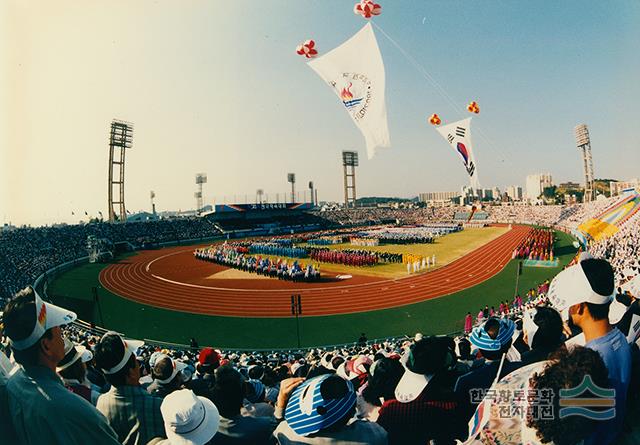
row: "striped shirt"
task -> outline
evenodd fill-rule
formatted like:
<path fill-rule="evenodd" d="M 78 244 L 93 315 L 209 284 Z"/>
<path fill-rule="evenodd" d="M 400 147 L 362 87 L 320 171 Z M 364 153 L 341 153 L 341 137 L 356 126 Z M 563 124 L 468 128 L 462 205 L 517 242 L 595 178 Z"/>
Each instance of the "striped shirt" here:
<path fill-rule="evenodd" d="M 97 403 L 97 408 L 106 418 L 117 435 L 120 442 L 125 445 L 145 445 L 154 437 L 166 437 L 163 421 L 160 409 L 162 399 L 152 396 L 139 386 L 128 386 L 112 387 L 110 391 L 100 396 Z"/>

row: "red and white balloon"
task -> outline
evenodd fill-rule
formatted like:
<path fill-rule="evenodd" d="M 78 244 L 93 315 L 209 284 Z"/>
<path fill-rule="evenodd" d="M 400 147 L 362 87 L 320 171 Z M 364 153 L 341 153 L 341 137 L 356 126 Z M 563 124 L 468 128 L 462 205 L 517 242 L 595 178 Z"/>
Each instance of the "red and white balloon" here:
<path fill-rule="evenodd" d="M 307 58 L 313 58 L 317 56 L 318 54 L 317 50 L 313 47 L 315 47 L 315 42 L 312 40 L 308 40 L 298 46 L 296 50 L 297 54 L 302 55 L 303 55 Z"/>
<path fill-rule="evenodd" d="M 372 16 L 376 16 L 381 14 L 381 5 L 376 3 L 372 0 L 362 0 L 354 5 L 354 13 L 361 16 L 366 19 L 370 19 Z"/>

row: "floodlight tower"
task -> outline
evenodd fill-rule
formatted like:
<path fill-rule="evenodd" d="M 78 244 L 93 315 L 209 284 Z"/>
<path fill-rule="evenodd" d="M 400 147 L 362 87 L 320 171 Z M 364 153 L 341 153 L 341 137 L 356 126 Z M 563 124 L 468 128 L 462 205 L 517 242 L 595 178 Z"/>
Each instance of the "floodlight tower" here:
<path fill-rule="evenodd" d="M 310 191 L 310 202 L 312 206 L 315 206 L 314 193 L 314 185 L 313 181 L 309 181 L 308 186 L 308 187 Z"/>
<path fill-rule="evenodd" d="M 287 176 L 287 180 L 290 184 L 291 182 L 291 203 L 295 203 L 295 173 L 288 173 Z"/>
<path fill-rule="evenodd" d="M 199 190 L 194 193 L 194 197 L 196 198 L 197 203 L 196 214 L 200 214 L 203 207 L 203 194 L 202 190 L 203 188 L 203 184 L 207 183 L 207 173 L 197 173 L 195 177 L 195 182 Z"/>
<path fill-rule="evenodd" d="M 108 204 L 109 222 L 114 222 L 118 221 L 123 222 L 126 220 L 126 211 L 124 199 L 125 161 L 125 153 L 127 148 L 131 148 L 132 144 L 133 124 L 125 121 L 113 119 L 110 126 L 109 149 L 108 191 Z M 117 188 L 117 200 L 114 200 L 114 187 Z"/>
<path fill-rule="evenodd" d="M 263 203 L 263 199 L 264 191 L 263 189 L 257 189 L 256 192 L 256 202 L 257 204 L 261 204 Z"/>
<path fill-rule="evenodd" d="M 345 207 L 349 209 L 351 202 L 354 209 L 356 206 L 356 192 L 355 169 L 359 164 L 358 155 L 358 151 L 343 151 L 342 156 L 344 172 L 344 185 Z"/>
<path fill-rule="evenodd" d="M 582 152 L 583 166 L 585 181 L 585 187 L 584 202 L 589 202 L 595 199 L 594 178 L 594 172 L 589 132 L 586 124 L 577 125 L 574 130 L 578 149 Z"/>
<path fill-rule="evenodd" d="M 154 200 L 156 195 L 154 191 L 152 189 L 150 192 L 150 198 L 152 209 L 152 214 L 155 215 L 156 215 L 156 211 L 155 204 Z"/>

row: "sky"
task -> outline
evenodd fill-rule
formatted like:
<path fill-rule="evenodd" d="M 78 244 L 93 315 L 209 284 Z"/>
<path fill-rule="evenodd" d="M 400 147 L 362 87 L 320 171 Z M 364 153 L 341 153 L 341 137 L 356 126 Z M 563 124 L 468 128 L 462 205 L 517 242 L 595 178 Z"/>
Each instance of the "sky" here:
<path fill-rule="evenodd" d="M 316 184 L 320 201 L 343 199 L 341 150 L 357 150 L 361 156 L 356 175 L 358 196 L 412 197 L 427 191 L 453 191 L 468 183 L 461 161 L 426 119 L 437 112 L 446 124 L 469 116 L 465 104 L 476 100 L 482 112 L 473 118 L 472 131 L 479 178 L 483 187 L 524 185 L 526 174 L 551 172 L 555 183 L 582 180 L 580 157 L 572 130 L 580 122 L 589 125 L 596 178 L 630 179 L 640 176 L 640 133 L 636 130 L 640 93 L 640 1 L 383 1 L 382 14 L 372 20 L 386 71 L 386 98 L 391 147 L 367 161 L 364 139 L 335 95 L 294 50 L 299 43 L 312 38 L 321 55 L 341 44 L 367 23 L 352 11 L 356 0 L 185 1 L 4 1 L 0 6 L 0 215 L 2 223 L 42 225 L 57 222 L 75 223 L 85 214 L 107 213 L 108 135 L 112 118 L 134 122 L 133 146 L 126 154 L 125 202 L 129 211 L 150 210 L 149 192 L 155 190 L 157 211 L 195 208 L 195 173 L 206 172 L 205 203 L 252 202 L 259 187 L 273 201 L 288 192 L 287 173 L 296 172 L 298 190 L 305 191 L 308 180 Z"/>

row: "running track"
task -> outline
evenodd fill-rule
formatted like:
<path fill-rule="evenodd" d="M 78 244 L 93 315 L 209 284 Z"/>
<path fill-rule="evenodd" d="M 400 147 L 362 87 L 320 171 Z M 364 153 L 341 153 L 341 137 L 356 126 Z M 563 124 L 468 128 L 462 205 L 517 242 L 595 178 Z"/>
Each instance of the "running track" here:
<path fill-rule="evenodd" d="M 232 280 L 237 288 L 230 288 L 211 285 L 214 281 L 201 279 L 205 274 L 200 273 L 200 279 L 193 279 L 193 270 L 214 265 L 196 260 L 192 257 L 193 247 L 183 247 L 144 252 L 103 269 L 99 278 L 102 285 L 113 293 L 137 302 L 167 309 L 210 315 L 249 317 L 291 317 L 290 296 L 294 293 L 301 294 L 304 305 L 303 316 L 320 316 L 377 310 L 415 303 L 449 294 L 472 287 L 490 278 L 502 270 L 511 258 L 512 252 L 532 229 L 524 226 L 513 226 L 512 230 L 461 258 L 435 271 L 393 280 L 387 279 L 356 277 L 348 282 L 332 283 L 328 287 L 318 283 L 306 284 L 283 282 L 276 279 L 254 280 Z M 241 288 L 243 282 L 260 289 Z"/>

